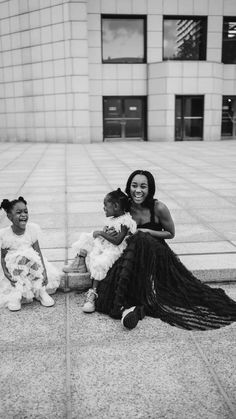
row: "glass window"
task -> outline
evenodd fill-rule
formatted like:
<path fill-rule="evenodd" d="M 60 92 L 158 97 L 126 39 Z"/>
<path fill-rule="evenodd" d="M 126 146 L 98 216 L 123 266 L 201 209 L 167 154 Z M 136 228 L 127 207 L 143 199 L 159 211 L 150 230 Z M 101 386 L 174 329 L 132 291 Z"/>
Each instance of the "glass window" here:
<path fill-rule="evenodd" d="M 222 55 L 222 62 L 226 64 L 235 64 L 236 62 L 236 17 L 233 17 L 229 18 L 224 18 L 223 23 L 223 36 Z"/>
<path fill-rule="evenodd" d="M 164 32 L 163 37 L 164 41 L 163 50 L 163 60 L 206 60 L 206 43 L 207 23 L 207 19 L 204 17 L 164 17 Z"/>
<path fill-rule="evenodd" d="M 201 140 L 203 137 L 203 126 L 204 104 L 204 98 L 201 94 L 201 96 L 176 96 L 175 113 L 175 140 Z"/>
<path fill-rule="evenodd" d="M 102 61 L 108 63 L 141 63 L 146 62 L 146 58 L 145 53 L 146 49 L 145 45 L 146 43 L 145 34 L 146 30 L 145 17 L 106 17 L 102 17 Z"/>
<path fill-rule="evenodd" d="M 221 132 L 223 137 L 229 137 L 236 138 L 236 96 L 223 96 L 222 111 L 222 127 Z"/>

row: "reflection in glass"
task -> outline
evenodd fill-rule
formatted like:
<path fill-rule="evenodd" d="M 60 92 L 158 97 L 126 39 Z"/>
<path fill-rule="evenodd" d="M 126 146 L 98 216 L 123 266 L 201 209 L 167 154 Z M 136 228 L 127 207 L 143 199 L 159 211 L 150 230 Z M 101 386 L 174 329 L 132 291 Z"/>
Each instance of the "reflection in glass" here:
<path fill-rule="evenodd" d="M 104 121 L 104 136 L 108 138 L 121 138 L 121 125 L 119 121 L 112 120 L 110 121 Z"/>
<path fill-rule="evenodd" d="M 202 120 L 188 119 L 184 121 L 184 137 L 185 139 L 196 138 L 201 138 L 202 136 Z"/>
<path fill-rule="evenodd" d="M 120 99 L 114 98 L 110 98 L 108 99 L 104 99 L 104 114 L 106 118 L 121 117 L 122 113 L 122 100 Z"/>
<path fill-rule="evenodd" d="M 236 62 L 236 18 L 224 18 L 223 27 L 223 37 L 222 56 L 222 62 L 226 64 L 235 64 Z"/>
<path fill-rule="evenodd" d="M 141 118 L 142 116 L 142 103 L 141 99 L 126 99 L 124 103 L 125 108 L 124 111 L 126 117 L 137 118 Z"/>
<path fill-rule="evenodd" d="M 164 37 L 163 60 L 206 60 L 206 19 L 204 18 L 199 19 L 197 18 L 192 19 L 192 18 L 183 19 L 175 18 L 164 18 Z"/>
<path fill-rule="evenodd" d="M 175 140 L 191 140 L 202 139 L 203 135 L 203 125 L 204 103 L 204 96 L 176 96 L 175 109 Z"/>
<path fill-rule="evenodd" d="M 146 102 L 144 97 L 104 97 L 103 101 L 104 119 L 104 139 L 106 140 L 110 138 L 125 139 L 146 139 L 146 134 L 145 129 L 146 125 L 145 114 L 145 104 Z"/>
<path fill-rule="evenodd" d="M 102 18 L 102 37 L 103 57 L 103 61 L 108 62 L 118 62 L 122 63 L 145 62 L 144 40 L 144 18 L 136 18 L 124 19 L 118 18 Z"/>
<path fill-rule="evenodd" d="M 131 138 L 138 138 L 143 136 L 142 127 L 142 120 L 138 120 L 132 121 L 133 120 L 129 120 L 127 121 L 125 126 L 126 130 L 126 137 Z"/>
<path fill-rule="evenodd" d="M 223 96 L 222 111 L 222 126 L 221 133 L 223 137 L 231 137 L 235 138 L 236 136 L 236 96 Z"/>
<path fill-rule="evenodd" d="M 190 98 L 185 98 L 184 103 L 184 116 L 187 117 L 202 117 L 203 113 L 203 101 L 201 97 L 188 97 Z"/>

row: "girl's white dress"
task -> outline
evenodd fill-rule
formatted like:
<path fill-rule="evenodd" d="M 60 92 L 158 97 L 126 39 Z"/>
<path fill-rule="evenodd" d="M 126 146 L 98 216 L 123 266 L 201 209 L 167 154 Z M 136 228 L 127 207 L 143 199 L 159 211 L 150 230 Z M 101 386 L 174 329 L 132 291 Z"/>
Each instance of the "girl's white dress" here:
<path fill-rule="evenodd" d="M 122 226 L 126 226 L 128 229 L 128 233 L 120 245 L 114 245 L 102 237 L 93 238 L 93 233 L 81 233 L 79 240 L 72 244 L 72 247 L 78 255 L 81 249 L 85 249 L 87 252 L 86 261 L 86 265 L 93 279 L 100 281 L 104 279 L 108 271 L 123 252 L 127 245 L 127 239 L 129 235 L 135 233 L 137 227 L 136 223 L 128 212 L 123 215 L 118 217 L 107 217 L 106 226 L 104 227 L 104 231 L 109 232 L 110 229 L 114 229 L 116 232 L 120 232 Z"/>
<path fill-rule="evenodd" d="M 40 256 L 33 248 L 32 245 L 39 239 L 41 229 L 37 224 L 31 223 L 27 223 L 25 231 L 23 235 L 16 235 L 13 231 L 11 226 L 4 228 L 0 230 L 0 244 L 2 249 L 8 249 L 5 259 L 7 269 L 15 281 L 17 281 L 15 287 L 12 286 L 10 282 L 5 276 L 1 265 L 0 270 L 0 307 L 6 306 L 11 300 L 13 293 L 18 292 L 27 301 L 32 301 L 33 297 L 37 295 L 37 291 L 42 288 L 42 283 L 44 279 L 43 274 L 43 268 Z M 54 293 L 59 286 L 60 282 L 60 272 L 49 262 L 43 257 L 48 279 L 48 283 L 46 287 L 47 292 L 50 294 Z"/>

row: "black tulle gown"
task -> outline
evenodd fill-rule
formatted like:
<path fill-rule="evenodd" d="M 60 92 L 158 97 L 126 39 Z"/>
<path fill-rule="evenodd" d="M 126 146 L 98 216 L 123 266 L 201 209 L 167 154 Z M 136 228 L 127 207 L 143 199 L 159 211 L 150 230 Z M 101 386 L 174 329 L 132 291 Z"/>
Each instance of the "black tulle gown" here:
<path fill-rule="evenodd" d="M 132 236 L 124 253 L 109 271 L 105 279 L 98 284 L 98 298 L 96 302 L 96 310 L 116 318 L 120 318 L 123 308 L 128 308 L 135 305 L 144 305 L 146 315 L 161 319 L 171 325 L 191 330 L 195 329 L 200 330 L 215 329 L 228 325 L 236 320 L 236 304 L 221 288 L 212 288 L 199 280 L 186 268 L 164 240 L 157 239 L 149 234 L 140 231 Z M 161 231 L 161 226 L 154 221 L 154 207 L 151 211 L 151 218 L 150 222 L 139 227 Z"/>

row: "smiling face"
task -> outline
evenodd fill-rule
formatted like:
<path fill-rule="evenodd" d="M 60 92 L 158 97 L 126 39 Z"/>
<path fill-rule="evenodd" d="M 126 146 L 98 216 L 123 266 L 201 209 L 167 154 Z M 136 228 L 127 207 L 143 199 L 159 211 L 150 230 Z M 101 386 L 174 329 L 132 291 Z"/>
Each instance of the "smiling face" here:
<path fill-rule="evenodd" d="M 14 228 L 14 231 L 17 232 L 21 233 L 25 230 L 28 219 L 28 211 L 27 207 L 22 201 L 18 201 L 13 207 L 9 213 L 8 212 L 8 217 L 12 223 Z"/>
<path fill-rule="evenodd" d="M 138 174 L 136 175 L 135 175 L 131 182 L 130 189 L 130 193 L 132 200 L 135 204 L 141 204 L 144 202 L 148 195 L 149 191 L 148 184 L 148 180 L 146 176 L 144 175 Z"/>

